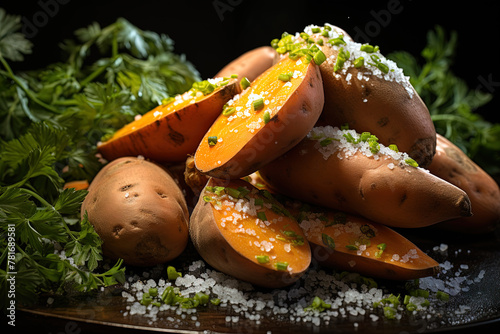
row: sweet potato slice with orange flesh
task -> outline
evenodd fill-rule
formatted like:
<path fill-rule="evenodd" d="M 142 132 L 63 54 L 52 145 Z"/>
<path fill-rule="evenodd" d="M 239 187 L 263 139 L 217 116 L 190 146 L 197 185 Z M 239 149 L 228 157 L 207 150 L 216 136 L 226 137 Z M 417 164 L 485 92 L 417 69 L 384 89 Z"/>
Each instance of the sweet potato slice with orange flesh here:
<path fill-rule="evenodd" d="M 341 126 L 345 124 L 359 132 L 376 133 L 381 143 L 385 145 L 395 144 L 425 168 L 429 166 L 435 153 L 436 141 L 436 132 L 427 107 L 397 64 L 383 56 L 377 47 L 355 42 L 344 30 L 326 23 L 323 27 L 313 25 L 307 26 L 301 34 L 285 36 L 280 40 L 281 44 L 296 44 L 299 49 L 314 44 L 319 45 L 326 56 L 326 60 L 320 66 L 324 89 L 325 105 L 319 122 L 324 125 Z"/>
<path fill-rule="evenodd" d="M 362 216 L 372 221 L 394 227 L 422 227 L 432 225 L 453 218 L 471 216 L 470 200 L 464 191 L 421 168 L 413 166 L 414 162 L 407 155 L 378 143 L 375 137 L 369 133 L 359 134 L 352 130 L 342 130 L 328 126 L 314 128 L 307 138 L 288 152 L 260 169 L 259 173 L 269 186 L 275 191 L 306 202 Z"/>
<path fill-rule="evenodd" d="M 116 131 L 112 137 L 96 146 L 105 159 L 112 160 L 122 156 L 136 156 L 140 155 L 160 163 L 184 161 L 188 154 L 193 154 L 207 130 L 220 113 L 222 106 L 241 90 L 238 78 L 216 78 L 196 83 L 192 89 L 169 100 Z"/>
<path fill-rule="evenodd" d="M 246 52 L 223 67 L 214 77 L 229 77 L 232 75 L 236 75 L 240 78 L 246 78 L 250 81 L 254 81 L 258 76 L 272 66 L 276 62 L 278 55 L 272 46 L 262 46 Z"/>
<path fill-rule="evenodd" d="M 340 270 L 355 272 L 371 277 L 395 280 L 406 280 L 435 275 L 439 270 L 439 264 L 421 250 L 412 242 L 392 229 L 384 225 L 372 222 L 364 218 L 331 210 L 326 209 L 319 211 L 301 210 L 298 215 L 298 220 L 311 246 L 313 257 L 319 264 Z"/>
<path fill-rule="evenodd" d="M 455 185 L 465 191 L 470 198 L 473 216 L 469 217 L 463 217 L 454 219 L 438 224 L 436 227 L 454 231 L 477 234 L 490 232 L 494 230 L 500 222 L 500 190 L 498 185 L 494 179 L 484 170 L 473 161 L 457 146 L 443 136 L 438 134 L 436 153 L 429 169 L 431 173 Z"/>
<path fill-rule="evenodd" d="M 189 227 L 190 236 L 196 249 L 205 261 L 216 269 L 237 278 L 259 286 L 274 288 L 288 286 L 298 279 L 309 267 L 311 259 L 310 247 L 303 233 L 296 220 L 288 215 L 285 209 L 267 193 L 262 193 L 247 182 L 240 180 L 227 181 L 211 178 L 202 192 L 198 202 L 191 216 Z"/>
<path fill-rule="evenodd" d="M 307 62 L 305 56 L 294 60 L 287 58 L 274 65 L 252 82 L 248 88 L 227 103 L 222 113 L 210 128 L 201 142 L 195 154 L 195 164 L 197 169 L 208 175 L 223 179 L 239 178 L 250 174 L 288 150 L 304 138 L 319 118 L 323 105 L 323 91 L 321 78 L 318 67 L 313 61 Z"/>

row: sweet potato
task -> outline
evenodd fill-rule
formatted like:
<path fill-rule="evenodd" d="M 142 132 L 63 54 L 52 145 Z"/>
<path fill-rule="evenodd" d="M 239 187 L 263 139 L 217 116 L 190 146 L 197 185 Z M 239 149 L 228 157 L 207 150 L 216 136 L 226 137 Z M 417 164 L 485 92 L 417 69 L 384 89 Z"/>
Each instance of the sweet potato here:
<path fill-rule="evenodd" d="M 369 132 L 377 134 L 381 143 L 385 145 L 395 144 L 419 163 L 420 167 L 427 168 L 435 154 L 436 134 L 428 109 L 397 64 L 383 56 L 376 46 L 357 44 L 340 28 L 327 24 L 323 27 L 308 26 L 302 34 L 284 36 L 280 41 L 273 43 L 278 51 L 280 47 L 278 43 L 297 49 L 314 45 L 319 45 L 326 56 L 326 60 L 320 67 L 324 88 L 325 102 L 319 125 L 341 126 L 345 124 L 359 132 Z M 295 51 L 288 51 L 285 56 Z"/>
<path fill-rule="evenodd" d="M 420 249 L 408 239 L 387 226 L 373 222 L 361 217 L 337 211 L 320 208 L 311 208 L 300 203 L 294 203 L 295 209 L 286 206 L 292 213 L 298 211 L 297 215 L 299 223 L 305 234 L 310 244 L 313 258 L 321 265 L 327 266 L 335 269 L 359 273 L 370 277 L 397 280 L 406 280 L 435 275 L 439 270 L 439 264 Z"/>
<path fill-rule="evenodd" d="M 223 67 L 214 77 L 229 77 L 232 75 L 236 75 L 240 78 L 247 78 L 250 82 L 254 80 L 262 73 L 272 66 L 275 62 L 278 55 L 272 46 L 262 46 L 246 52 Z"/>
<path fill-rule="evenodd" d="M 216 78 L 195 83 L 191 90 L 166 101 L 162 104 L 121 128 L 110 139 L 98 144 L 98 150 L 106 160 L 111 160 L 123 156 L 135 156 L 140 155 L 158 162 L 177 162 L 184 161 L 188 154 L 193 154 L 207 130 L 220 113 L 222 106 L 230 99 L 241 91 L 238 79 L 234 78 Z"/>
<path fill-rule="evenodd" d="M 433 175 L 421 168 L 414 166 L 415 162 L 405 153 L 397 152 L 394 147 L 389 148 L 377 142 L 376 137 L 368 133 L 359 134 L 352 130 L 341 130 L 330 126 L 314 128 L 306 139 L 285 154 L 260 169 L 259 173 L 269 186 L 275 191 L 306 202 L 362 216 L 372 221 L 394 227 L 423 227 L 453 218 L 470 216 L 470 201 L 466 193 L 457 187 Z"/>
<path fill-rule="evenodd" d="M 263 165 L 279 156 L 295 145 L 304 138 L 319 118 L 323 105 L 323 92 L 321 78 L 318 67 L 313 61 L 307 61 L 305 56 L 294 60 L 286 58 L 267 70 L 251 83 L 249 87 L 229 101 L 221 114 L 211 127 L 201 142 L 194 156 L 196 168 L 207 175 L 223 179 L 239 178 L 247 175 L 259 169 Z"/>
<path fill-rule="evenodd" d="M 431 173 L 451 183 L 465 191 L 470 199 L 473 216 L 469 217 L 463 217 L 450 220 L 439 224 L 436 227 L 462 232 L 475 234 L 491 232 L 497 227 L 500 222 L 500 190 L 498 185 L 495 180 L 473 161 L 458 147 L 443 136 L 438 134 L 436 154 L 429 168 Z"/>
<path fill-rule="evenodd" d="M 190 236 L 193 243 L 198 252 L 207 263 L 216 269 L 237 278 L 259 286 L 272 288 L 283 287 L 291 284 L 299 278 L 309 267 L 311 259 L 310 247 L 303 233 L 296 220 L 288 215 L 285 209 L 267 193 L 263 193 L 245 181 L 239 180 L 232 180 L 228 181 L 210 178 L 191 216 L 189 227 Z"/>
<path fill-rule="evenodd" d="M 189 214 L 185 200 L 181 191 L 168 172 L 160 166 L 142 158 L 130 157 L 123 157 L 114 160 L 103 167 L 90 184 L 87 195 L 82 204 L 81 210 L 82 216 L 87 215 L 89 221 L 94 227 L 103 242 L 102 249 L 104 256 L 114 259 L 122 258 L 126 264 L 140 266 L 151 266 L 167 262 L 175 258 L 182 253 L 188 243 L 188 226 Z"/>

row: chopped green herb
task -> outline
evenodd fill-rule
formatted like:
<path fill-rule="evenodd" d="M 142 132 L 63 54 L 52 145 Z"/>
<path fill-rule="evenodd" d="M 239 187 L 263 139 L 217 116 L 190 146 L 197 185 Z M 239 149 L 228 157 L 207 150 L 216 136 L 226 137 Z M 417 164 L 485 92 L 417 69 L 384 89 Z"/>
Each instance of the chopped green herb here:
<path fill-rule="evenodd" d="M 244 77 L 243 77 L 240 82 L 240 84 L 243 90 L 244 90 L 249 87 L 250 87 L 251 84 L 248 78 Z"/>
<path fill-rule="evenodd" d="M 286 262 L 277 262 L 276 265 L 276 269 L 280 271 L 286 271 L 288 267 L 288 263 Z"/>
<path fill-rule="evenodd" d="M 304 311 L 315 311 L 322 312 L 326 310 L 331 308 L 331 304 L 325 303 L 322 299 L 317 296 L 315 296 L 313 300 L 309 306 L 305 308 L 304 307 Z"/>
<path fill-rule="evenodd" d="M 213 146 L 217 144 L 218 139 L 217 136 L 208 136 L 208 144 L 209 146 Z"/>
<path fill-rule="evenodd" d="M 263 109 L 265 105 L 264 103 L 264 99 L 263 98 L 259 98 L 259 99 L 254 100 L 252 104 L 254 110 L 257 111 Z"/>
<path fill-rule="evenodd" d="M 263 116 L 264 124 L 270 123 L 268 122 L 271 120 L 271 116 L 269 111 L 266 111 Z"/>
<path fill-rule="evenodd" d="M 267 255 L 260 255 L 256 256 L 256 258 L 258 262 L 258 263 L 263 264 L 268 263 L 269 261 L 269 256 Z"/>
<path fill-rule="evenodd" d="M 172 266 L 168 266 L 167 269 L 167 276 L 168 280 L 173 281 L 175 281 L 178 277 L 182 277 L 182 274 L 175 269 L 176 268 Z"/>
<path fill-rule="evenodd" d="M 330 236 L 324 233 L 322 233 L 322 241 L 324 245 L 331 249 L 335 249 L 335 244 L 334 239 Z"/>

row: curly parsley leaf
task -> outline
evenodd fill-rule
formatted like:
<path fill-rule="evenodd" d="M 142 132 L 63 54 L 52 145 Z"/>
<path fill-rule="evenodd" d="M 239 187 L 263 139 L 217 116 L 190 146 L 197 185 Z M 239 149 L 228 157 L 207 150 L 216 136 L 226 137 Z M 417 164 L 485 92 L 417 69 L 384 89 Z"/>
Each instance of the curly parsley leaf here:
<path fill-rule="evenodd" d="M 474 161 L 490 174 L 500 173 L 500 157 L 497 153 L 500 149 L 500 125 L 485 120 L 477 111 L 492 99 L 492 95 L 477 89 L 471 89 L 464 80 L 453 73 L 452 68 L 458 38 L 457 33 L 453 31 L 448 36 L 442 27 L 436 26 L 435 30 L 428 31 L 427 44 L 421 53 L 421 59 L 404 51 L 395 52 L 387 56 L 397 63 L 410 78 L 410 81 L 428 108 L 437 132 L 447 138 L 459 147 Z"/>

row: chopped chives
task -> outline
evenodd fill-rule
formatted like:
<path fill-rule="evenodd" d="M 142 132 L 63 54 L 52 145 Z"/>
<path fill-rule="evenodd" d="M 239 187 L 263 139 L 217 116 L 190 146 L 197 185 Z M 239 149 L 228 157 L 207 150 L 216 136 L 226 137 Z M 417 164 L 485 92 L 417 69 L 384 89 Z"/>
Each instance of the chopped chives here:
<path fill-rule="evenodd" d="M 247 88 L 251 85 L 250 81 L 247 79 L 249 78 L 243 77 L 240 82 L 240 84 L 243 90 Z"/>
<path fill-rule="evenodd" d="M 271 120 L 271 116 L 269 111 L 266 111 L 264 114 L 264 115 L 263 119 L 265 124 L 266 124 Z"/>
<path fill-rule="evenodd" d="M 232 115 L 235 111 L 235 108 L 233 107 L 227 107 L 225 108 L 224 108 L 222 113 L 224 116 L 228 116 Z"/>
<path fill-rule="evenodd" d="M 260 109 L 264 108 L 264 102 L 263 98 L 259 98 L 259 99 L 253 101 L 253 108 L 255 111 L 262 110 Z"/>
<path fill-rule="evenodd" d="M 263 264 L 268 263 L 269 261 L 269 256 L 265 255 L 258 255 L 256 256 L 255 256 L 258 262 L 258 263 Z"/>
<path fill-rule="evenodd" d="M 265 221 L 267 221 L 267 218 L 265 212 L 261 211 L 259 212 L 257 212 L 257 216 L 260 220 Z"/>
<path fill-rule="evenodd" d="M 217 140 L 218 140 L 217 136 L 209 136 L 208 139 L 208 144 L 209 146 L 213 146 L 217 144 Z"/>
<path fill-rule="evenodd" d="M 286 262 L 277 262 L 276 265 L 277 270 L 284 271 L 286 271 L 288 266 L 288 263 Z"/>
<path fill-rule="evenodd" d="M 320 50 L 314 54 L 313 58 L 316 65 L 321 65 L 325 60 L 326 62 L 326 57 L 324 53 Z"/>

